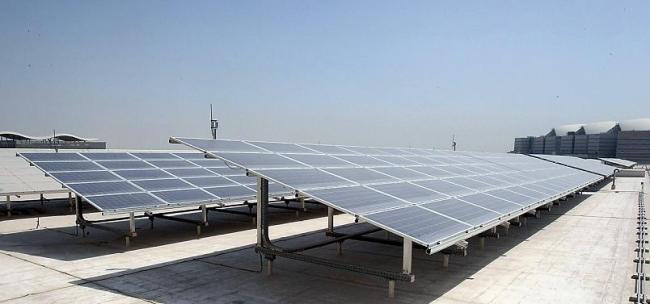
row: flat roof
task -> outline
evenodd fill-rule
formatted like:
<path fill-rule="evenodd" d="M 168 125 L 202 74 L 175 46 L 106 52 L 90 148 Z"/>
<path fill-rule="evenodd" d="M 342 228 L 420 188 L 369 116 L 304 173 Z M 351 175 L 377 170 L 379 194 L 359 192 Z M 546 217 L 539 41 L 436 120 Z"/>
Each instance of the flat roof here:
<path fill-rule="evenodd" d="M 210 213 L 212 225 L 199 240 L 192 230 L 173 222 L 160 222 L 156 230 L 149 232 L 147 220 L 138 223 L 139 241 L 126 251 L 121 240 L 104 231 L 93 232 L 93 238 L 74 237 L 73 215 L 42 217 L 38 228 L 34 228 L 34 218 L 6 220 L 1 226 L 0 262 L 6 275 L 0 277 L 0 301 L 19 303 L 84 301 L 135 303 L 165 302 L 220 303 L 246 302 L 374 303 L 387 302 L 385 280 L 285 259 L 276 259 L 277 271 L 270 277 L 260 272 L 259 257 L 253 250 L 257 232 L 248 219 L 238 220 L 224 214 Z M 637 196 L 641 178 L 617 178 L 617 192 L 610 191 L 608 184 L 597 192 L 584 194 L 554 207 L 539 218 L 529 218 L 525 227 L 511 227 L 507 234 L 498 239 L 487 239 L 485 249 L 479 249 L 477 238 L 470 239 L 469 256 L 451 256 L 448 270 L 441 267 L 442 255 L 427 256 L 420 250 L 414 250 L 414 271 L 417 278 L 414 283 L 397 283 L 396 297 L 389 303 L 492 303 L 515 302 L 538 303 L 626 303 L 634 291 L 634 280 L 630 279 L 635 270 L 633 261 L 636 236 Z M 401 247 L 349 240 L 343 243 L 343 255 L 336 256 L 336 244 L 308 252 L 313 255 L 345 261 L 401 269 Z M 324 238 L 322 229 L 327 226 L 326 212 L 321 209 L 312 216 L 296 222 L 294 213 L 277 213 L 270 230 L 274 238 L 285 238 L 280 243 L 307 243 Z M 354 219 L 346 215 L 336 215 L 335 225 L 351 224 Z M 386 238 L 382 232 L 376 236 Z"/>

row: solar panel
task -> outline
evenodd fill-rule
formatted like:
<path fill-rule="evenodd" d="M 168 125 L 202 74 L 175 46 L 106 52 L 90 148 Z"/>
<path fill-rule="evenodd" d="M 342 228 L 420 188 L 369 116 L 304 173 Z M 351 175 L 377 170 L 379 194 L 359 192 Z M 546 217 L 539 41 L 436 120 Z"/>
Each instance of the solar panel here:
<path fill-rule="evenodd" d="M 602 175 L 606 177 L 611 176 L 616 168 L 611 166 L 591 161 L 576 157 L 571 156 L 549 155 L 535 154 L 531 156 L 560 164 L 582 170 Z"/>
<path fill-rule="evenodd" d="M 208 204 L 225 204 L 255 198 L 255 178 L 246 176 L 244 170 L 237 168 L 227 168 L 223 160 L 205 158 L 203 153 L 130 152 L 97 152 L 77 153 L 63 152 L 61 153 L 18 153 L 24 158 L 65 186 L 105 213 L 119 213 L 135 211 L 147 211 L 153 208 L 169 208 L 191 204 L 195 205 Z M 262 151 L 251 145 L 232 143 L 225 145 L 220 145 L 223 149 L 255 151 Z M 288 189 L 274 183 L 271 194 L 279 196 L 290 193 Z"/>
<path fill-rule="evenodd" d="M 344 212 L 354 215 L 367 222 L 414 241 L 429 248 L 451 244 L 452 240 L 460 240 L 484 230 L 491 226 L 594 183 L 603 178 L 597 175 L 522 155 L 500 153 L 460 152 L 419 149 L 276 143 L 240 141 L 240 146 L 248 147 L 249 151 L 245 153 L 226 151 L 222 147 L 229 145 L 234 147 L 234 141 L 208 140 L 173 138 L 169 141 L 185 144 L 270 181 L 284 185 L 298 192 Z"/>
<path fill-rule="evenodd" d="M 636 162 L 622 159 L 614 158 L 598 158 L 603 161 L 607 164 L 607 163 L 612 164 L 619 166 L 625 167 L 626 168 L 630 168 L 636 165 L 637 164 Z"/>

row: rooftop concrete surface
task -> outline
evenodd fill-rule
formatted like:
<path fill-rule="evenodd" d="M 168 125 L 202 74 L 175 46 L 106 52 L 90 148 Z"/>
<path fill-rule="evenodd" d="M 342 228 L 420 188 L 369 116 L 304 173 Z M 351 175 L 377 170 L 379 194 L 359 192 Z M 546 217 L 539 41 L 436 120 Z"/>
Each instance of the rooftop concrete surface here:
<path fill-rule="evenodd" d="M 26 215 L 3 219 L 0 225 L 0 303 L 277 303 L 431 303 L 626 303 L 635 290 L 632 278 L 636 230 L 637 201 L 641 178 L 617 178 L 615 192 L 606 185 L 598 191 L 577 196 L 543 212 L 541 218 L 529 218 L 523 227 L 511 227 L 500 239 L 488 239 L 484 249 L 479 248 L 477 239 L 471 238 L 468 256 L 451 256 L 449 268 L 442 268 L 442 255 L 427 256 L 422 250 L 414 249 L 413 261 L 414 283 L 398 282 L 395 299 L 387 298 L 387 281 L 374 277 L 281 258 L 274 261 L 274 274 L 270 276 L 261 273 L 260 257 L 253 250 L 257 232 L 250 218 L 233 214 L 210 213 L 210 225 L 199 239 L 193 227 L 179 222 L 157 221 L 151 231 L 147 220 L 137 221 L 138 237 L 125 249 L 123 239 L 113 234 L 94 229 L 85 237 L 77 236 L 72 215 L 52 209 L 51 215 L 38 213 L 38 217 Z M 310 205 L 310 211 L 297 217 L 292 211 L 273 209 L 270 231 L 277 244 L 304 244 L 325 239 L 323 229 L 327 227 L 326 208 Z M 343 243 L 343 255 L 337 255 L 336 244 L 310 250 L 306 254 L 375 268 L 400 271 L 402 261 L 402 247 L 348 240 Z M 334 217 L 340 231 L 357 229 L 352 217 L 342 214 Z M 118 222 L 110 226 L 127 229 L 127 222 Z M 186 217 L 197 218 L 198 214 L 187 214 Z M 67 204 L 62 202 L 60 208 L 67 210 Z M 88 216 L 99 218 L 97 213 Z M 386 237 L 381 231 L 377 236 Z"/>

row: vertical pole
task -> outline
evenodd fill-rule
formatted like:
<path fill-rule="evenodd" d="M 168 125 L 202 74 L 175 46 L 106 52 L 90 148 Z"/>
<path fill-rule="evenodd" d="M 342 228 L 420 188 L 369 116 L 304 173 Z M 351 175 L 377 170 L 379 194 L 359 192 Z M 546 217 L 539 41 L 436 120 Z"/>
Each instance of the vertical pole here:
<path fill-rule="evenodd" d="M 443 254 L 443 262 L 442 264 L 443 268 L 448 268 L 450 255 L 448 254 Z"/>
<path fill-rule="evenodd" d="M 305 198 L 304 197 L 300 197 L 299 199 L 300 201 L 302 210 L 305 212 L 307 211 L 305 200 Z"/>
<path fill-rule="evenodd" d="M 404 238 L 403 241 L 403 265 L 402 269 L 403 273 L 410 274 L 412 270 L 412 240 Z"/>
<path fill-rule="evenodd" d="M 258 176 L 257 181 L 257 212 L 256 216 L 257 232 L 257 246 L 263 246 L 265 240 L 268 236 L 268 226 L 266 222 L 266 210 L 268 206 L 268 180 L 267 180 Z"/>
<path fill-rule="evenodd" d="M 41 192 L 40 197 L 40 202 L 42 208 L 44 204 L 44 196 Z"/>
<path fill-rule="evenodd" d="M 129 236 L 136 236 L 135 217 L 134 212 L 130 212 L 129 215 Z"/>
<path fill-rule="evenodd" d="M 332 207 L 328 207 L 328 232 L 333 233 L 334 231 L 334 222 L 333 220 L 334 210 Z"/>
<path fill-rule="evenodd" d="M 207 226 L 206 227 L 209 225 L 208 220 L 208 213 L 206 205 L 201 205 L 202 218 L 201 218 L 203 226 Z"/>
<path fill-rule="evenodd" d="M 68 200 L 70 211 L 72 211 L 74 207 L 73 205 L 72 194 L 71 192 L 68 192 Z"/>
<path fill-rule="evenodd" d="M 8 217 L 12 216 L 11 215 L 11 202 L 9 194 L 8 196 L 7 194 L 6 199 L 7 216 Z"/>
<path fill-rule="evenodd" d="M 479 245 L 480 249 L 484 249 L 485 247 L 485 237 L 480 237 L 479 240 Z"/>
<path fill-rule="evenodd" d="M 389 280 L 388 291 L 388 297 L 390 298 L 394 298 L 395 296 L 395 281 L 393 280 Z"/>

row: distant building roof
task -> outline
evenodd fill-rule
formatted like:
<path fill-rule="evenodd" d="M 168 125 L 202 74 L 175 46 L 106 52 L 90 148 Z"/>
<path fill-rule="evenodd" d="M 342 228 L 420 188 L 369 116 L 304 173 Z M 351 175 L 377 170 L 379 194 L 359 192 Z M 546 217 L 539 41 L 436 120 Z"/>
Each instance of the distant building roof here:
<path fill-rule="evenodd" d="M 86 138 L 82 137 L 72 134 L 67 134 L 65 133 L 54 136 L 45 136 L 41 137 L 35 136 L 31 136 L 16 132 L 10 131 L 0 131 L 0 137 L 11 140 L 40 140 L 57 139 L 63 141 L 98 141 L 94 138 Z"/>
<path fill-rule="evenodd" d="M 636 119 L 623 121 L 619 123 L 619 125 L 621 129 L 621 131 L 650 131 L 650 118 L 643 118 L 641 119 Z"/>
<path fill-rule="evenodd" d="M 589 135 L 606 133 L 613 129 L 617 127 L 617 122 L 613 121 L 601 121 L 603 122 L 598 122 L 590 123 L 583 125 L 584 134 Z"/>
<path fill-rule="evenodd" d="M 578 133 L 581 129 L 583 125 L 584 124 L 567 124 L 569 125 L 565 125 L 553 128 L 547 135 L 548 136 L 565 136 L 569 134 L 570 133 Z"/>

